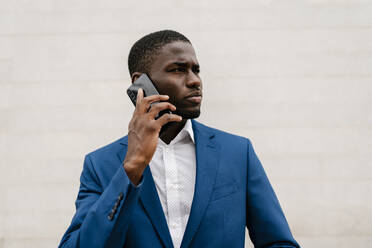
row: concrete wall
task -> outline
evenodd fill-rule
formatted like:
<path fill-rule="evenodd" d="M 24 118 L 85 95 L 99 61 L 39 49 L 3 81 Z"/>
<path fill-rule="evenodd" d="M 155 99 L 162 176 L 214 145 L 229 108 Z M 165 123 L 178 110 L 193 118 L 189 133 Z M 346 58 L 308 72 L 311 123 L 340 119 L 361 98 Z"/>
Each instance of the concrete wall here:
<path fill-rule="evenodd" d="M 205 93 L 200 121 L 212 126 L 249 137 L 253 143 L 279 198 L 296 239 L 305 247 L 370 247 L 372 240 L 372 8 L 372 2 L 367 0 L 247 1 L 204 1 L 156 1 L 82 0 L 77 1 L 37 0 L 0 0 L 0 196 L 0 248 L 37 247 L 56 247 L 74 213 L 74 205 L 84 154 L 125 135 L 133 108 L 124 90 L 130 85 L 126 61 L 130 47 L 140 37 L 150 32 L 167 28 L 178 30 L 190 38 L 194 45 L 201 64 Z"/>

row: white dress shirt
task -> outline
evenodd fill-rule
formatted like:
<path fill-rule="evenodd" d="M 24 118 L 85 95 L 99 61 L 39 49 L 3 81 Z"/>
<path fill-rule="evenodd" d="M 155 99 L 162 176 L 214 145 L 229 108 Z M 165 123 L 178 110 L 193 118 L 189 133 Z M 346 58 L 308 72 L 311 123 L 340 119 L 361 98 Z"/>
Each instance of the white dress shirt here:
<path fill-rule="evenodd" d="M 187 120 L 185 125 L 175 138 L 168 145 L 159 138 L 156 150 L 149 165 L 166 219 L 173 243 L 175 248 L 179 248 L 184 234 L 189 216 L 194 193 L 196 170 L 196 161 L 194 137 L 192 127 L 191 121 Z"/>

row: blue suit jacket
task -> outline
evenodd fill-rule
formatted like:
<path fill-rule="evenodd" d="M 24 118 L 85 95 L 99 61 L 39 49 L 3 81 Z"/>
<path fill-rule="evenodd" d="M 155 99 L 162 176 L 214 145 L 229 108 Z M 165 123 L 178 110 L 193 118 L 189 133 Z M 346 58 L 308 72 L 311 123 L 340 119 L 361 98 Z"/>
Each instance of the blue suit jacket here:
<path fill-rule="evenodd" d="M 196 121 L 192 120 L 196 149 L 196 183 L 193 201 L 189 218 L 182 242 L 181 247 L 227 247 L 231 248 L 244 247 L 245 235 L 245 227 L 248 227 L 250 238 L 256 247 L 300 247 L 293 238 L 286 220 L 275 194 L 249 140 L 245 138 L 223 132 L 206 126 Z M 59 247 L 79 247 L 83 248 L 106 247 L 152 248 L 161 247 L 173 247 L 171 237 L 152 176 L 149 167 L 145 169 L 140 186 L 135 187 L 129 180 L 122 165 L 127 151 L 128 140 L 126 136 L 85 156 L 84 167 L 80 178 L 81 184 L 76 203 L 76 212 L 68 229 L 62 239 Z"/>

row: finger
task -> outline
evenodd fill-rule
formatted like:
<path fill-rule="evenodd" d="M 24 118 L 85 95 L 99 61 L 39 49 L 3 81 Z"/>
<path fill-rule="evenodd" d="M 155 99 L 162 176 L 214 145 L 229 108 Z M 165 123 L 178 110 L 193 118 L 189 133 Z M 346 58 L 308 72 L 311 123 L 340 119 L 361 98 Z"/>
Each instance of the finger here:
<path fill-rule="evenodd" d="M 170 114 L 166 113 L 156 120 L 156 122 L 157 122 L 162 126 L 170 122 L 177 121 L 175 122 L 179 122 L 182 121 L 182 117 L 178 115 L 174 114 Z"/>
<path fill-rule="evenodd" d="M 167 95 L 153 95 L 146 97 L 142 100 L 150 104 L 154 102 L 161 101 L 165 101 L 169 99 L 169 96 Z"/>
<path fill-rule="evenodd" d="M 143 92 L 142 88 L 139 88 L 137 92 L 136 103 L 136 105 L 137 107 L 142 100 L 143 98 Z"/>
<path fill-rule="evenodd" d="M 176 107 L 172 104 L 168 102 L 161 102 L 151 105 L 151 107 L 149 113 L 152 118 L 155 118 L 158 114 L 161 111 L 166 109 L 170 109 L 171 111 L 175 111 L 176 109 Z"/>
<path fill-rule="evenodd" d="M 150 95 L 152 96 L 145 97 L 140 101 L 139 106 L 139 110 L 142 112 L 147 112 L 149 108 L 152 103 L 161 101 L 165 101 L 169 99 L 169 96 L 165 95 Z"/>

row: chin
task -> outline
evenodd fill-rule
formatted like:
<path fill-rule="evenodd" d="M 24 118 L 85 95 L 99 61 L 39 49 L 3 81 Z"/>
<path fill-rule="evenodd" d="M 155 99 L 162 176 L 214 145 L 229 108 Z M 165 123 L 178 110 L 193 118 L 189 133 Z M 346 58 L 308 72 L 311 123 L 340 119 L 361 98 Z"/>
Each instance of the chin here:
<path fill-rule="evenodd" d="M 182 116 L 183 119 L 194 119 L 199 117 L 200 115 L 200 110 L 196 110 L 198 111 L 183 111 L 178 115 Z"/>

